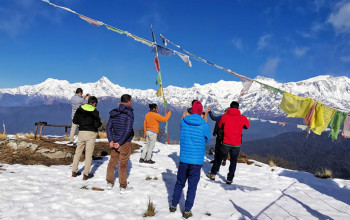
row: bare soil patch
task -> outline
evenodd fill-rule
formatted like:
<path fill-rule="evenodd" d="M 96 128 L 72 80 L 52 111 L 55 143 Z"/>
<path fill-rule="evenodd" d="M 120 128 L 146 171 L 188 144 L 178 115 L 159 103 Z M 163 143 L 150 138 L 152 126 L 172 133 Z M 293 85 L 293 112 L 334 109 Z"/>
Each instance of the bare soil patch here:
<path fill-rule="evenodd" d="M 9 147 L 5 143 L 0 146 L 1 149 L 0 154 L 0 163 L 7 164 L 12 164 L 35 165 L 44 165 L 48 166 L 53 165 L 68 165 L 72 163 L 73 157 L 68 158 L 56 159 L 51 159 L 41 154 L 36 152 L 32 153 L 29 149 L 20 149 L 16 151 Z M 74 155 L 76 146 L 69 146 L 61 144 L 56 144 L 53 142 L 60 141 L 65 141 L 62 139 L 42 139 L 24 139 L 22 140 L 28 143 L 32 143 L 42 147 L 50 149 L 54 149 Z M 108 142 L 96 142 L 94 151 L 93 156 L 103 156 L 110 155 L 110 150 Z M 142 146 L 132 142 L 132 153 L 133 153 Z M 85 160 L 85 155 L 83 154 L 81 161 Z"/>

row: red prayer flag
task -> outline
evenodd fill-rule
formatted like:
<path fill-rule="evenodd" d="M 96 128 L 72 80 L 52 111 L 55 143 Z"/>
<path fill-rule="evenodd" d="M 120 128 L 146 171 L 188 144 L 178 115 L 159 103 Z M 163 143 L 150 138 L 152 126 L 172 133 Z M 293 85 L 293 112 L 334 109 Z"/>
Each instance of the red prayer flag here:
<path fill-rule="evenodd" d="M 159 72 L 160 71 L 160 67 L 158 58 L 157 55 L 154 59 L 154 63 L 156 71 Z"/>

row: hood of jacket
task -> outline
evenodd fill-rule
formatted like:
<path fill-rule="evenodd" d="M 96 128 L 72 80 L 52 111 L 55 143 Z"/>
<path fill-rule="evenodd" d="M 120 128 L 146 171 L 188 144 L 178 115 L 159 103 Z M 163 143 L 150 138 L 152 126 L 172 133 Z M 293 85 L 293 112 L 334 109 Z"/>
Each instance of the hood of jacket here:
<path fill-rule="evenodd" d="M 185 119 L 183 119 L 186 124 L 194 126 L 199 126 L 206 123 L 206 122 L 200 115 L 196 114 L 192 114 L 190 115 L 189 115 L 185 117 L 183 118 Z"/>
<path fill-rule="evenodd" d="M 88 117 L 95 116 L 96 110 L 97 109 L 93 106 L 89 104 L 84 104 L 80 106 L 77 110 L 77 112 L 79 112 L 81 116 L 81 117 L 85 118 Z"/>
<path fill-rule="evenodd" d="M 133 113 L 133 108 L 130 106 L 122 104 L 119 104 L 119 106 L 111 111 L 109 112 L 111 118 L 116 117 L 120 115 L 121 114 L 126 114 L 130 116 L 131 117 L 133 117 L 132 111 Z"/>
<path fill-rule="evenodd" d="M 227 114 L 233 116 L 237 116 L 241 115 L 241 113 L 239 109 L 235 108 L 229 108 L 229 111 L 228 109 Z"/>

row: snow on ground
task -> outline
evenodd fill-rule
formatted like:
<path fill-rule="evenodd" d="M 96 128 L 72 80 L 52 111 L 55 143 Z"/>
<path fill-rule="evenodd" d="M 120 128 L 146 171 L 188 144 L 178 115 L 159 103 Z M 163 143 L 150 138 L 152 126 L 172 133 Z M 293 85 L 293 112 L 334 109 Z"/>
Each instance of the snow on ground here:
<path fill-rule="evenodd" d="M 92 187 L 106 188 L 105 176 L 109 157 L 93 161 L 92 171 L 96 176 L 84 182 L 81 177 L 71 178 L 71 166 L 53 166 L 49 167 L 36 165 L 28 166 L 3 164 L 4 171 L 0 171 L 0 219 L 119 219 L 144 219 L 143 215 L 146 210 L 149 198 L 156 205 L 156 214 L 152 219 L 181 219 L 184 208 L 184 200 L 180 200 L 180 207 L 175 214 L 168 212 L 169 204 L 171 200 L 176 177 L 179 154 L 179 145 L 168 145 L 157 143 L 154 150 L 153 159 L 157 162 L 153 164 L 142 164 L 138 162 L 140 154 L 136 153 L 132 155 L 128 167 L 128 179 L 129 185 L 134 187 L 134 191 L 128 194 L 119 194 L 118 184 L 110 191 L 92 191 Z M 273 168 L 263 164 L 259 167 L 254 165 L 238 164 L 233 185 L 226 185 L 225 183 L 228 166 L 222 167 L 215 181 L 210 180 L 204 175 L 210 171 L 211 165 L 208 161 L 212 159 L 210 155 L 204 162 L 191 219 L 350 219 L 350 181 L 339 179 L 319 179 L 308 173 L 289 170 L 277 167 Z M 147 176 L 158 179 L 146 180 Z M 84 162 L 78 167 L 82 170 Z M 88 190 L 80 188 L 87 185 Z M 118 169 L 116 169 L 116 178 L 118 175 Z M 187 192 L 187 185 L 183 193 Z M 136 143 L 144 145 L 141 141 Z"/>

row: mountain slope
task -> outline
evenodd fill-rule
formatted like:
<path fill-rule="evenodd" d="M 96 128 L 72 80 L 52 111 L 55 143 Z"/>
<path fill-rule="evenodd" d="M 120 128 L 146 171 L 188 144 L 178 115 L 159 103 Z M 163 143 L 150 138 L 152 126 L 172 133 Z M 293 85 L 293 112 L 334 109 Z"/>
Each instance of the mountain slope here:
<path fill-rule="evenodd" d="M 23 103 L 27 100 L 22 96 L 26 96 L 28 100 L 36 100 L 41 98 L 45 103 L 49 104 L 54 100 L 63 101 L 67 102 L 74 93 L 75 89 L 79 87 L 83 88 L 84 92 L 92 94 L 98 97 L 114 97 L 119 98 L 122 94 L 127 93 L 131 94 L 135 100 L 144 104 L 156 100 L 161 102 L 160 98 L 155 96 L 155 90 L 151 89 L 145 90 L 125 88 L 111 82 L 105 77 L 103 77 L 95 83 L 77 83 L 71 84 L 65 80 L 48 79 L 40 84 L 9 89 L 0 89 L 0 100 L 9 99 L 6 103 L 10 104 L 11 96 L 14 100 L 16 95 L 21 97 Z M 303 97 L 309 97 L 320 101 L 325 105 L 339 109 L 346 112 L 350 109 L 350 78 L 344 76 L 340 77 L 335 77 L 328 75 L 323 75 L 297 82 L 281 83 L 269 78 L 261 77 L 255 79 L 266 84 Z M 204 85 L 195 84 L 190 88 L 185 88 L 170 86 L 164 88 L 165 96 L 169 104 L 176 108 L 183 108 L 188 107 L 193 99 L 197 99 L 203 102 L 204 106 L 208 106 L 214 109 L 222 110 L 229 106 L 230 102 L 239 99 L 239 95 L 242 85 L 240 81 L 225 81 L 221 80 L 216 83 L 211 83 Z M 282 94 L 272 94 L 258 83 L 254 83 L 246 96 L 240 100 L 243 112 L 251 116 L 256 116 L 273 118 L 286 116 L 279 108 L 279 104 L 282 98 Z M 0 103 L 1 106 L 5 105 Z"/>

